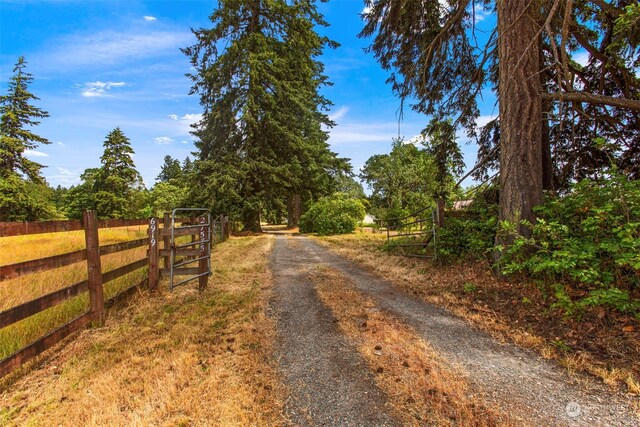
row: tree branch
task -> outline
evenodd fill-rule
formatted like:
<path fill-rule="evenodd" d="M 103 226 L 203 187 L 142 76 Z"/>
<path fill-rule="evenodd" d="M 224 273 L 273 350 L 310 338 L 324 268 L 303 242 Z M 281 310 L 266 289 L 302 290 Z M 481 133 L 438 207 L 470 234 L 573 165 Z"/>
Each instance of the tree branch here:
<path fill-rule="evenodd" d="M 584 102 L 594 104 L 601 104 L 619 108 L 627 109 L 635 111 L 640 111 L 640 100 L 628 99 L 588 93 L 586 92 L 556 92 L 554 93 L 544 93 L 541 95 L 543 100 L 559 101 L 564 102 Z"/>

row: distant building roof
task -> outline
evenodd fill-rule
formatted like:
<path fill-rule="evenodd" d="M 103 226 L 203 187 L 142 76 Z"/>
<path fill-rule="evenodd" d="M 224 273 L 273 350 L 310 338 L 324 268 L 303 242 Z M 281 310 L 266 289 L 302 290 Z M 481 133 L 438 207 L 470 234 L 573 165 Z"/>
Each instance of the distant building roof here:
<path fill-rule="evenodd" d="M 366 214 L 363 220 L 363 223 L 367 224 L 374 223 L 377 221 L 377 218 L 374 216 L 370 214 Z"/>
<path fill-rule="evenodd" d="M 462 210 L 470 206 L 473 201 L 474 200 L 462 200 L 458 201 L 455 201 L 453 205 L 453 210 Z"/>

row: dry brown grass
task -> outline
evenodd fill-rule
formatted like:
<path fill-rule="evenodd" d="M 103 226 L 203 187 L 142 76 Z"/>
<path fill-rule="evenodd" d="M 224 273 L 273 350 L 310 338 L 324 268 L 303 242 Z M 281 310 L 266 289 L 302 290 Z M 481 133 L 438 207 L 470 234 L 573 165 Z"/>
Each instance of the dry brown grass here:
<path fill-rule="evenodd" d="M 311 274 L 312 279 L 323 302 L 331 309 L 338 320 L 341 330 L 356 343 L 360 352 L 376 375 L 376 382 L 388 396 L 398 416 L 405 425 L 446 425 L 480 426 L 512 425 L 507 416 L 495 409 L 487 407 L 478 395 L 471 390 L 461 370 L 452 368 L 423 340 L 411 329 L 392 316 L 377 309 L 374 302 L 357 291 L 345 277 L 328 268 L 322 268 Z"/>
<path fill-rule="evenodd" d="M 272 245 L 272 238 L 262 237 L 234 238 L 216 247 L 213 253 L 213 273 L 206 291 L 198 295 L 194 282 L 179 288 L 173 293 L 139 294 L 123 309 L 111 311 L 105 327 L 86 331 L 61 349 L 54 349 L 50 356 L 5 379 L 0 385 L 0 425 L 164 425 L 168 426 L 191 425 L 281 425 L 284 390 L 270 362 L 274 326 L 265 311 L 271 283 L 266 256 Z"/>
<path fill-rule="evenodd" d="M 357 262 L 406 291 L 436 305 L 443 306 L 456 315 L 467 319 L 500 341 L 510 341 L 527 348 L 535 350 L 545 358 L 556 360 L 571 373 L 585 372 L 595 376 L 615 390 L 624 384 L 627 391 L 636 394 L 640 394 L 640 384 L 637 376 L 633 371 L 638 369 L 637 362 L 626 362 L 620 358 L 603 357 L 599 354 L 592 354 L 588 352 L 566 352 L 554 345 L 554 338 L 543 337 L 532 330 L 531 323 L 527 324 L 526 319 L 515 319 L 492 308 L 488 303 L 492 289 L 511 286 L 515 286 L 518 293 L 522 288 L 520 284 L 511 284 L 507 282 L 499 282 L 486 266 L 475 264 L 436 267 L 425 260 L 388 255 L 380 249 L 386 238 L 386 234 L 357 233 L 348 235 L 316 238 L 317 241 L 349 259 Z M 470 283 L 478 292 L 471 298 L 460 297 L 464 292 L 459 291 Z M 504 305 L 519 304 L 521 301 L 504 301 Z M 521 315 L 528 315 L 523 308 Z M 529 310 L 537 310 L 534 306 Z"/>
<path fill-rule="evenodd" d="M 86 279 L 88 274 L 85 261 L 63 267 L 36 273 L 5 281 L 0 282 L 0 310 L 5 310 Z M 86 293 L 0 330 L 0 359 L 5 357 L 28 344 L 52 329 L 63 324 L 86 311 L 88 307 L 88 297 Z M 0 265 L 11 264 L 85 249 L 84 231 L 67 232 L 8 237 L 0 238 Z M 106 229 L 99 229 L 101 246 L 146 237 L 146 226 L 137 226 Z M 104 256 L 101 259 L 102 271 L 108 271 L 140 259 L 146 257 L 146 246 Z M 127 288 L 140 282 L 147 273 L 142 269 L 105 284 L 105 298 L 109 299 Z"/>

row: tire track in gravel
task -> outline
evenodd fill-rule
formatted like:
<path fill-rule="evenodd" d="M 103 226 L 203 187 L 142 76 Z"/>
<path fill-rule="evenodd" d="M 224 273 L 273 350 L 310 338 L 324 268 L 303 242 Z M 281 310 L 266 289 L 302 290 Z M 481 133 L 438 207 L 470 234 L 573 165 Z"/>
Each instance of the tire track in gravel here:
<path fill-rule="evenodd" d="M 499 405 L 505 410 L 534 425 L 583 426 L 640 426 L 640 421 L 631 408 L 632 398 L 609 392 L 604 385 L 587 380 L 588 388 L 584 384 L 580 385 L 561 368 L 531 352 L 511 344 L 501 344 L 486 333 L 478 330 L 465 321 L 437 307 L 404 292 L 383 279 L 368 272 L 357 264 L 334 253 L 303 236 L 288 239 L 296 241 L 295 247 L 285 246 L 284 240 L 278 239 L 275 266 L 287 265 L 283 274 L 298 274 L 303 263 L 310 269 L 318 265 L 329 265 L 349 278 L 361 292 L 373 298 L 379 307 L 397 317 L 410 326 L 454 366 L 460 367 L 473 385 L 483 392 L 486 399 Z M 314 291 L 310 288 L 305 294 L 299 293 L 295 298 L 301 300 L 294 303 L 304 306 L 309 298 L 318 299 Z M 319 308 L 324 314 L 326 322 L 332 315 Z M 282 286 L 277 284 L 281 279 L 276 278 L 276 294 Z M 317 338 L 309 336 L 304 339 L 311 341 Z"/>
<path fill-rule="evenodd" d="M 331 312 L 319 299 L 309 275 L 309 270 L 322 261 L 309 251 L 300 250 L 299 239 L 277 235 L 270 262 L 274 280 L 274 295 L 270 305 L 270 310 L 277 323 L 276 356 L 290 394 L 284 408 L 290 421 L 295 425 L 330 426 L 395 426 L 401 423 L 391 415 L 392 410 L 383 392 L 378 389 L 366 362 L 360 357 L 356 349 L 341 333 Z"/>

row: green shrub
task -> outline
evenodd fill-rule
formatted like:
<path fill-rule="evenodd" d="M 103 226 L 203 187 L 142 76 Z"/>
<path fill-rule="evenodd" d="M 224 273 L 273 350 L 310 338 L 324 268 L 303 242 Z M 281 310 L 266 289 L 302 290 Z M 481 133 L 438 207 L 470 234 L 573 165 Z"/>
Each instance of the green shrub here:
<path fill-rule="evenodd" d="M 337 193 L 330 197 L 325 197 L 320 199 L 312 205 L 306 213 L 301 216 L 300 223 L 300 231 L 304 233 L 310 233 L 314 232 L 323 235 L 328 235 L 345 234 L 353 232 L 361 222 L 365 215 L 365 208 L 361 201 L 356 199 L 351 198 L 341 193 Z"/>
<path fill-rule="evenodd" d="M 445 215 L 444 226 L 438 229 L 436 250 L 438 259 L 447 262 L 451 262 L 461 259 L 482 259 L 494 247 L 497 222 L 497 205 L 488 204 L 481 195 L 466 211 L 452 212 Z"/>
<path fill-rule="evenodd" d="M 609 178 L 596 181 L 586 180 L 576 184 L 570 193 L 563 197 L 551 199 L 537 209 L 537 220 L 535 224 L 527 224 L 531 230 L 531 237 L 516 236 L 514 243 L 504 254 L 502 261 L 504 273 L 523 273 L 552 288 L 556 299 L 555 307 L 562 308 L 567 316 L 580 316 L 587 307 L 596 306 L 615 309 L 620 312 L 640 314 L 640 301 L 631 296 L 640 289 L 640 181 L 629 180 L 613 171 Z M 515 225 L 506 223 L 501 225 L 501 233 L 514 233 Z"/>

